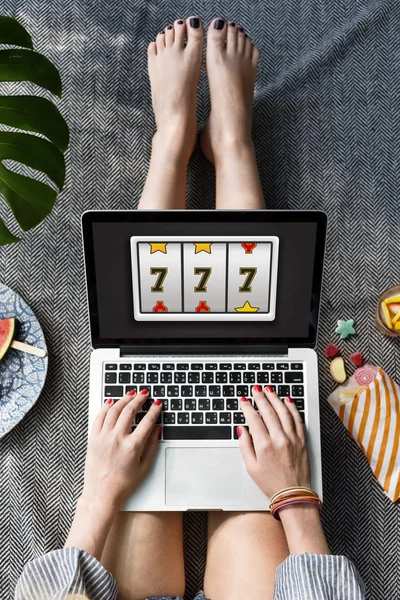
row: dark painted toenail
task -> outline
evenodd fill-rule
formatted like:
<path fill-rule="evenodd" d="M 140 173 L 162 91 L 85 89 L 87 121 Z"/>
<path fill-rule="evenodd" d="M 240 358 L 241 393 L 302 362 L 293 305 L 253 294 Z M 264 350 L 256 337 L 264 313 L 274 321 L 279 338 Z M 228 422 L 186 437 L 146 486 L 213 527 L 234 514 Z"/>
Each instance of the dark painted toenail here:
<path fill-rule="evenodd" d="M 232 22 L 231 21 L 230 26 L 234 27 L 236 25 L 234 24 L 236 23 Z"/>
<path fill-rule="evenodd" d="M 244 28 L 242 27 L 240 27 L 239 30 L 240 32 L 244 32 Z"/>
<path fill-rule="evenodd" d="M 191 18 L 190 21 L 190 26 L 194 28 L 199 28 L 200 24 L 200 22 L 198 18 Z"/>
<path fill-rule="evenodd" d="M 225 25 L 225 21 L 221 19 L 219 19 L 215 22 L 214 27 L 214 28 L 218 30 L 222 30 L 223 29 Z"/>
<path fill-rule="evenodd" d="M 169 30 L 173 29 L 172 28 L 172 25 L 168 25 L 167 28 Z"/>
<path fill-rule="evenodd" d="M 185 22 L 183 20 L 179 20 L 178 19 L 177 24 L 181 25 Z"/>

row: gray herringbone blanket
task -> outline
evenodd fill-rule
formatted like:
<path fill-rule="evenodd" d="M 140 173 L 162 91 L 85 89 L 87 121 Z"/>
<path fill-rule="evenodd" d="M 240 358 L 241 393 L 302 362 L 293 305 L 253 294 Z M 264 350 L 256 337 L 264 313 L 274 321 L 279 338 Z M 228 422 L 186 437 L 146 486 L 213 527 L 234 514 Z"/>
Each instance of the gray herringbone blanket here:
<path fill-rule="evenodd" d="M 399 282 L 400 232 L 399 203 L 400 133 L 400 2 L 396 0 L 237 0 L 212 2 L 183 0 L 2 0 L 0 12 L 19 18 L 32 34 L 37 49 L 48 55 L 60 67 L 65 93 L 61 108 L 71 128 L 72 141 L 68 156 L 68 182 L 52 215 L 20 244 L 0 250 L 0 279 L 20 293 L 35 311 L 44 328 L 50 352 L 50 370 L 45 390 L 36 406 L 10 435 L 0 442 L 0 599 L 8 600 L 26 560 L 63 545 L 81 487 L 86 444 L 88 375 L 90 345 L 80 233 L 80 214 L 87 209 L 136 207 L 147 171 L 153 122 L 146 69 L 146 45 L 163 26 L 176 18 L 198 13 L 207 23 L 217 14 L 241 23 L 262 50 L 254 113 L 254 135 L 267 207 L 278 209 L 323 209 L 329 214 L 329 232 L 319 345 L 325 504 L 324 524 L 333 552 L 346 554 L 354 561 L 367 585 L 369 600 L 396 599 L 400 592 L 400 530 L 398 510 L 384 496 L 359 450 L 325 401 L 332 387 L 323 353 L 339 318 L 355 318 L 358 336 L 345 343 L 346 354 L 358 350 L 400 381 L 400 357 L 398 341 L 380 336 L 373 326 L 373 313 L 380 290 Z M 185 524 L 189 593 L 201 585 L 205 545 L 205 514 L 191 514 Z M 199 154 L 194 156 L 190 170 L 188 196 L 190 208 L 212 207 L 214 191 L 213 170 Z M 199 92 L 199 120 L 203 123 L 209 108 L 206 82 L 203 73 Z M 204 172 L 209 185 L 203 185 Z"/>

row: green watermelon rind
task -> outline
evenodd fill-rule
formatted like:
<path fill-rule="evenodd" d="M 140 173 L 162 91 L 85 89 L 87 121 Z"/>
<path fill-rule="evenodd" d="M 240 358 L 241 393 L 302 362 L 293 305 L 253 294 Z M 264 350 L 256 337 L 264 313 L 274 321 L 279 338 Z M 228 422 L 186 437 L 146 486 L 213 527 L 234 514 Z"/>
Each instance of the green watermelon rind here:
<path fill-rule="evenodd" d="M 0 319 L 0 360 L 2 359 L 8 350 L 12 342 L 14 336 L 15 328 L 15 318 L 10 318 L 8 319 Z M 9 325 L 7 330 L 4 324 L 7 321 Z"/>

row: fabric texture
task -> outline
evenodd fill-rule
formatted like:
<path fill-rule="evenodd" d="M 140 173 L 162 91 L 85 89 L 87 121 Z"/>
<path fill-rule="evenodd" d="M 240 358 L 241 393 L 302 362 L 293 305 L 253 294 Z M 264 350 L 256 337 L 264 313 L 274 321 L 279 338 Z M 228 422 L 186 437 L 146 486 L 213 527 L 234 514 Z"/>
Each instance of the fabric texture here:
<path fill-rule="evenodd" d="M 67 154 L 67 183 L 51 215 L 19 244 L 0 249 L 0 278 L 24 298 L 40 320 L 46 336 L 50 357 L 47 384 L 37 404 L 14 430 L 0 442 L 0 560 L 0 598 L 11 598 L 26 561 L 62 546 L 73 517 L 75 505 L 82 488 L 87 435 L 90 342 L 79 215 L 87 209 L 129 209 L 137 206 L 147 171 L 154 125 L 146 67 L 146 45 L 173 19 L 197 13 L 207 23 L 216 15 L 240 22 L 261 50 L 254 111 L 254 137 L 267 209 L 322 209 L 328 213 L 329 225 L 319 335 L 323 479 L 324 487 L 324 526 L 333 553 L 347 555 L 354 562 L 367 586 L 367 599 L 380 600 L 397 597 L 400 586 L 400 524 L 397 507 L 389 501 L 374 478 L 366 460 L 326 400 L 333 387 L 323 350 L 327 343 L 338 339 L 334 332 L 337 320 L 354 318 L 358 335 L 340 343 L 344 356 L 360 350 L 369 362 L 379 365 L 396 380 L 400 381 L 400 358 L 398 341 L 381 335 L 374 327 L 373 315 L 380 292 L 398 282 L 398 259 L 400 252 L 399 188 L 400 140 L 400 68 L 400 0 L 258 0 L 172 1 L 148 0 L 3 0 L 0 12 L 18 18 L 31 32 L 36 47 L 59 66 L 63 82 L 63 98 L 60 107 L 71 129 L 71 145 Z M 192 513 L 184 517 L 188 599 L 202 587 L 206 544 L 206 513 Z M 197 150 L 189 169 L 188 196 L 190 208 L 211 208 L 214 204 L 214 170 Z M 210 110 L 204 70 L 199 87 L 199 128 Z M 0 202 L 0 214 L 9 223 L 4 203 Z"/>
<path fill-rule="evenodd" d="M 18 582 L 14 600 L 31 600 L 44 597 L 48 600 L 117 600 L 118 590 L 115 579 L 96 559 L 85 552 L 76 548 L 68 548 L 49 553 L 27 564 Z M 277 568 L 274 596 L 274 600 L 364 600 L 364 586 L 353 564 L 346 557 L 305 553 L 291 555 Z M 145 600 L 184 600 L 179 597 L 162 596 L 149 598 Z M 201 590 L 193 600 L 207 600 Z"/>

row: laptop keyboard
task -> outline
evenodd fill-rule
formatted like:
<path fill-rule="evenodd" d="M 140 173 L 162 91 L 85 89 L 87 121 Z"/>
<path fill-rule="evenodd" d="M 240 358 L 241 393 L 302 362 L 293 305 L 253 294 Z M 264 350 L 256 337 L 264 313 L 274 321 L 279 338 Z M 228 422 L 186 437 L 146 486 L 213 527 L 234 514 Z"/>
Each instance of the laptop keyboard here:
<path fill-rule="evenodd" d="M 254 403 L 251 393 L 252 385 L 271 386 L 280 398 L 291 396 L 304 420 L 304 408 L 305 388 L 303 362 L 214 362 L 210 361 L 154 362 L 134 362 L 123 361 L 104 364 L 104 402 L 111 397 L 115 402 L 132 390 L 139 392 L 144 389 L 149 391 L 150 396 L 136 416 L 133 429 L 145 415 L 154 399 L 160 399 L 164 405 L 158 423 L 163 425 L 161 440 L 225 440 L 238 439 L 236 427 L 245 424 L 244 416 L 239 407 L 240 397 L 245 396 Z"/>

